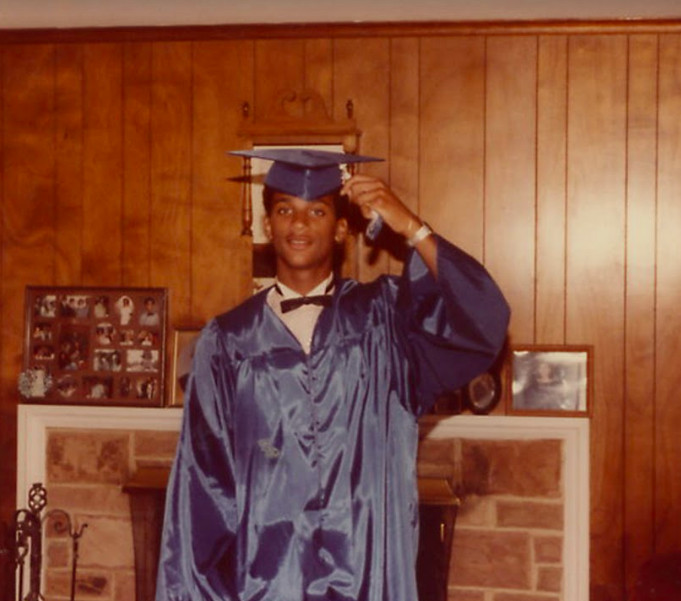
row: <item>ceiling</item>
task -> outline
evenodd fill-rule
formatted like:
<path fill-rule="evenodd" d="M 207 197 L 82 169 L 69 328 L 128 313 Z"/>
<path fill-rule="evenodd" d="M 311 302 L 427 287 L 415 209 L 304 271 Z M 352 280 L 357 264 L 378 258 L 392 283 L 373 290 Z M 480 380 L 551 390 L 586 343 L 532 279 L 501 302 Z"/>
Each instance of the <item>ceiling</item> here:
<path fill-rule="evenodd" d="M 120 26 L 214 25 L 235 24 L 346 22 L 520 20 L 547 20 L 656 19 L 681 18 L 681 0 L 369 0 L 180 0 L 0 0 L 0 29 L 101 27 Z"/>

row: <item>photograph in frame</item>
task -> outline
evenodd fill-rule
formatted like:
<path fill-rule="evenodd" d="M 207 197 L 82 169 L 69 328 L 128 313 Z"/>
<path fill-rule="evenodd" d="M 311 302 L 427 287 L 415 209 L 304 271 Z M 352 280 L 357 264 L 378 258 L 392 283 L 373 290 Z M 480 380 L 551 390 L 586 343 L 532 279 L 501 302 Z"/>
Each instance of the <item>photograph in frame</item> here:
<path fill-rule="evenodd" d="M 530 346 L 516 346 L 511 349 L 510 370 L 510 390 L 509 413 L 566 416 L 589 415 L 591 410 L 590 403 L 592 348 L 588 346 L 547 346 L 534 345 Z"/>
<path fill-rule="evenodd" d="M 23 401 L 28 403 L 151 406 L 163 405 L 165 349 L 167 312 L 167 288 L 55 287 L 27 286 L 25 296 L 25 336 L 23 365 L 18 384 Z"/>
<path fill-rule="evenodd" d="M 184 395 L 188 378 L 191 371 L 196 343 L 201 332 L 201 328 L 195 327 L 189 327 L 185 328 L 175 328 L 173 336 L 172 366 L 170 391 L 167 405 L 180 407 L 184 405 Z"/>

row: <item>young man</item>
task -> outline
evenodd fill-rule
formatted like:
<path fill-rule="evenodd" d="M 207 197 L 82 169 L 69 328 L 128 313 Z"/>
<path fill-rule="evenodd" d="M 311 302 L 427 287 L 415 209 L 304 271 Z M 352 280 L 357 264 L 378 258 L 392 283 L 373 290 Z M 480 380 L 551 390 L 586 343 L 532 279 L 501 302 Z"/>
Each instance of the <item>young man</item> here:
<path fill-rule="evenodd" d="M 380 180 L 358 174 L 342 184 L 339 165 L 362 157 L 297 149 L 245 153 L 274 160 L 265 181 L 266 231 L 275 250 L 277 284 L 208 323 L 198 343 L 187 391 L 182 432 L 169 486 L 156 601 L 417 601 L 416 564 L 418 505 L 415 462 L 418 436 L 417 418 L 445 391 L 459 387 L 490 366 L 504 342 L 509 313 L 506 301 L 481 264 L 430 231 Z M 334 248 L 348 233 L 339 191 L 368 216 L 377 215 L 412 246 L 402 277 L 384 276 L 367 285 L 337 278 L 332 272 Z"/>

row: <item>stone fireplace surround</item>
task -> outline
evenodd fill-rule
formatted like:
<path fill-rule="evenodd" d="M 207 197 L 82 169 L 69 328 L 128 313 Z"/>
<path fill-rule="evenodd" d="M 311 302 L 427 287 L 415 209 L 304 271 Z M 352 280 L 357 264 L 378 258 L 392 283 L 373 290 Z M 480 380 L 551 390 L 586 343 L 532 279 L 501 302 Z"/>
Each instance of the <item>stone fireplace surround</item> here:
<path fill-rule="evenodd" d="M 523 592 L 511 590 L 492 597 L 473 590 L 457 589 L 451 599 L 559 599 L 563 601 L 578 601 L 588 598 L 589 518 L 589 421 L 583 418 L 518 417 L 457 415 L 453 416 L 428 416 L 421 422 L 422 436 L 428 444 L 458 440 L 477 441 L 481 444 L 501 445 L 506 441 L 559 441 L 562 455 L 560 482 L 562 498 L 557 505 L 562 511 L 562 547 L 560 551 L 561 589 L 556 596 L 523 597 Z M 33 482 L 47 483 L 48 489 L 47 458 L 50 431 L 80 431 L 144 432 L 152 436 L 178 432 L 181 416 L 181 408 L 137 408 L 78 406 L 23 405 L 19 407 L 18 424 L 18 467 L 17 500 L 18 507 L 25 506 L 28 490 Z M 107 594 L 93 597 L 118 601 L 119 596 L 110 590 Z"/>

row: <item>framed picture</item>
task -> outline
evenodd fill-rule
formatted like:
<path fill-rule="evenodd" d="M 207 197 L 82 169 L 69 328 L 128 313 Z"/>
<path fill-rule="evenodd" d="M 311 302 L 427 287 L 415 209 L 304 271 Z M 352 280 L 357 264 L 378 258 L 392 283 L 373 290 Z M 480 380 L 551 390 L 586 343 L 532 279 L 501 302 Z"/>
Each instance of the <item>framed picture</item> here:
<path fill-rule="evenodd" d="M 164 396 L 165 339 L 167 307 L 167 290 L 163 288 L 44 287 L 43 287 L 31 286 L 26 288 L 25 309 L 25 335 L 23 369 L 19 381 L 19 389 L 24 401 L 36 403 L 151 406 L 162 405 Z"/>
<path fill-rule="evenodd" d="M 172 373 L 171 388 L 168 403 L 171 406 L 183 406 L 184 400 L 184 394 L 188 378 L 191 370 L 196 342 L 201 332 L 201 328 L 175 328 L 174 333 L 172 360 Z"/>
<path fill-rule="evenodd" d="M 509 413 L 517 414 L 554 415 L 574 416 L 581 415 L 589 415 L 591 411 L 592 365 L 592 347 L 584 345 L 554 346 L 528 345 L 526 346 L 515 346 L 511 348 L 510 383 Z"/>

